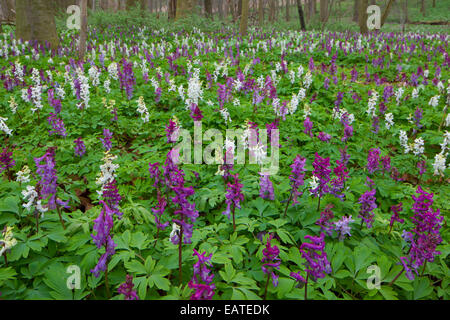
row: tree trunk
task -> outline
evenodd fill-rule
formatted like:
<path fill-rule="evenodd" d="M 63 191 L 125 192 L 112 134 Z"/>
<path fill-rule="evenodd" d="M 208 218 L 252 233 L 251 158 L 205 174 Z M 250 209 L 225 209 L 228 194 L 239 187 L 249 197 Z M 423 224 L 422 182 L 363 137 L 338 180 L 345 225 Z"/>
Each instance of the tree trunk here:
<path fill-rule="evenodd" d="M 425 1 L 426 0 L 421 0 L 421 7 L 420 11 L 421 11 L 424 17 L 426 14 Z"/>
<path fill-rule="evenodd" d="M 360 0 L 354 0 L 353 15 L 353 22 L 358 22 L 358 1 Z"/>
<path fill-rule="evenodd" d="M 168 19 L 170 20 L 174 20 L 176 16 L 177 8 L 177 0 L 168 0 Z"/>
<path fill-rule="evenodd" d="M 290 0 L 286 0 L 286 21 L 289 21 L 290 19 Z"/>
<path fill-rule="evenodd" d="M 258 18 L 259 26 L 262 26 L 264 21 L 264 0 L 258 0 Z"/>
<path fill-rule="evenodd" d="M 175 18 L 176 16 L 176 20 L 189 16 L 193 12 L 195 5 L 195 1 L 193 0 L 177 0 L 177 4 L 176 13 Z"/>
<path fill-rule="evenodd" d="M 81 9 L 81 26 L 80 33 L 79 54 L 79 58 L 82 62 L 83 61 L 85 56 L 86 51 L 87 35 L 87 0 L 79 0 L 79 4 Z"/>
<path fill-rule="evenodd" d="M 277 0 L 269 0 L 269 22 L 274 22 L 275 20 L 275 1 Z"/>
<path fill-rule="evenodd" d="M 381 27 L 383 26 L 386 21 L 386 20 L 388 16 L 393 3 L 396 0 L 389 0 L 389 1 L 382 15 L 381 20 L 381 24 L 380 22 Z"/>
<path fill-rule="evenodd" d="M 245 36 L 247 33 L 248 20 L 249 6 L 249 0 L 242 0 L 242 8 L 240 22 L 240 35 Z"/>
<path fill-rule="evenodd" d="M 320 21 L 323 23 L 325 23 L 328 15 L 328 0 L 320 0 Z"/>
<path fill-rule="evenodd" d="M 368 17 L 367 14 L 368 0 L 360 0 L 359 2 L 358 9 L 358 13 L 360 32 L 362 34 L 366 34 L 368 33 L 367 20 Z"/>
<path fill-rule="evenodd" d="M 213 18 L 212 7 L 212 0 L 204 0 L 204 4 L 205 12 L 207 18 L 211 19 Z"/>
<path fill-rule="evenodd" d="M 37 41 L 42 44 L 48 42 L 54 50 L 59 44 L 59 40 L 56 29 L 53 4 L 46 0 L 16 0 L 16 37 L 25 41 Z"/>
<path fill-rule="evenodd" d="M 297 5 L 299 17 L 301 28 L 302 31 L 306 31 L 306 27 L 305 22 L 304 15 L 302 7 L 301 0 L 297 0 Z"/>

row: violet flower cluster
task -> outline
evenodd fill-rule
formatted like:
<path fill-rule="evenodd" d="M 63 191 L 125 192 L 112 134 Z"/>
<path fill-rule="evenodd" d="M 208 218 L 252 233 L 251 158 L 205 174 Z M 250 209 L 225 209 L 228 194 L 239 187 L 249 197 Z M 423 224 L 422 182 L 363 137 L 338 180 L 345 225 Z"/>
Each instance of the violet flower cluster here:
<path fill-rule="evenodd" d="M 270 179 L 270 177 L 269 175 L 259 174 L 261 175 L 260 182 L 260 197 L 263 199 L 275 200 L 273 185 Z"/>
<path fill-rule="evenodd" d="M 236 175 L 231 175 L 232 179 L 234 179 L 234 183 L 228 182 L 227 185 L 228 185 L 227 192 L 225 196 L 226 200 L 225 201 L 227 205 L 227 206 L 226 210 L 222 213 L 225 215 L 230 219 L 231 206 L 233 205 L 233 211 L 235 207 L 236 208 L 241 208 L 240 203 L 244 200 L 244 196 L 242 192 L 242 188 L 243 186 L 240 182 L 239 184 L 238 174 L 234 174 Z"/>
<path fill-rule="evenodd" d="M 351 228 L 350 223 L 353 222 L 354 222 L 351 215 L 349 217 L 345 216 L 342 217 L 339 221 L 335 222 L 334 221 L 335 227 L 335 229 L 339 236 L 339 240 L 344 240 L 346 235 L 351 236 L 351 232 L 350 234 Z"/>
<path fill-rule="evenodd" d="M 378 170 L 379 169 L 380 151 L 378 148 L 373 148 L 369 150 L 369 152 L 367 162 L 367 169 L 370 174 L 371 174 Z"/>
<path fill-rule="evenodd" d="M 333 224 L 329 221 L 334 218 L 334 214 L 331 209 L 335 206 L 332 204 L 328 204 L 325 208 L 321 213 L 320 215 L 320 219 L 316 221 L 316 223 L 315 224 L 320 226 L 321 230 L 321 231 L 325 232 L 328 236 L 331 236 L 334 228 Z"/>
<path fill-rule="evenodd" d="M 100 138 L 101 142 L 102 142 L 103 146 L 105 149 L 107 151 L 111 150 L 112 146 L 112 144 L 111 140 L 113 135 L 112 132 L 108 129 L 106 127 L 103 131 L 103 134 L 104 138 Z"/>
<path fill-rule="evenodd" d="M 304 238 L 311 241 L 311 243 L 305 242 L 300 246 L 300 250 L 302 258 L 306 259 L 305 265 L 308 276 L 315 282 L 318 278 L 324 278 L 326 274 L 330 274 L 332 270 L 331 271 L 331 266 L 327 258 L 327 254 L 324 250 L 325 246 L 325 242 L 324 240 L 325 234 L 321 233 L 320 237 L 318 237 L 307 235 Z"/>
<path fill-rule="evenodd" d="M 291 185 L 293 198 L 293 205 L 297 203 L 298 196 L 302 196 L 302 192 L 297 189 L 304 184 L 306 158 L 303 158 L 299 155 L 297 155 L 293 163 L 290 167 L 292 168 L 291 174 L 289 177 Z"/>
<path fill-rule="evenodd" d="M 320 157 L 316 151 L 315 158 L 313 165 L 314 169 L 312 173 L 319 179 L 318 185 L 315 189 L 311 190 L 311 193 L 320 198 L 325 194 L 329 192 L 329 188 L 328 183 L 330 180 L 330 175 L 331 171 L 330 166 L 330 158 L 324 158 Z"/>
<path fill-rule="evenodd" d="M 115 247 L 117 246 L 114 242 L 111 237 L 111 231 L 114 225 L 113 216 L 114 212 L 110 209 L 104 201 L 100 200 L 99 202 L 103 205 L 103 207 L 97 219 L 94 220 L 94 231 L 97 235 L 91 234 L 94 243 L 98 249 L 105 248 L 105 252 L 101 256 L 95 268 L 91 270 L 95 277 L 99 277 L 101 271 L 105 272 L 107 267 L 108 260 L 115 252 Z"/>
<path fill-rule="evenodd" d="M 63 137 L 66 137 L 67 135 L 66 130 L 63 123 L 62 119 L 58 118 L 56 114 L 52 113 L 50 113 L 50 115 L 48 119 L 47 119 L 49 124 L 51 124 L 53 130 L 51 132 L 49 129 L 49 132 L 50 136 L 54 134 L 57 134 Z"/>
<path fill-rule="evenodd" d="M 118 289 L 118 294 L 123 294 L 125 298 L 123 299 L 128 300 L 139 300 L 139 298 L 136 291 L 132 289 L 134 288 L 133 280 L 133 276 L 127 274 L 126 278 L 126 282 L 121 284 Z"/>
<path fill-rule="evenodd" d="M 0 154 L 0 174 L 5 171 L 11 168 L 15 165 L 15 161 L 12 157 L 12 151 L 7 151 L 9 150 L 8 147 L 4 147 L 2 150 L 2 152 Z"/>
<path fill-rule="evenodd" d="M 374 216 L 373 209 L 377 208 L 376 199 L 375 195 L 376 191 L 374 188 L 373 190 L 365 192 L 359 199 L 359 203 L 361 204 L 360 213 L 358 217 L 361 217 L 362 219 L 366 224 L 367 228 L 371 229 L 372 225 Z"/>
<path fill-rule="evenodd" d="M 272 246 L 271 243 L 273 236 L 271 233 L 267 240 L 265 247 L 262 251 L 263 255 L 262 261 L 263 263 L 262 267 L 262 271 L 268 275 L 272 280 L 273 285 L 276 287 L 278 284 L 278 280 L 279 276 L 275 274 L 274 269 L 279 269 L 281 262 L 280 258 L 278 256 L 280 252 L 279 248 L 276 245 Z"/>
<path fill-rule="evenodd" d="M 74 140 L 75 146 L 75 155 L 79 157 L 81 157 L 85 154 L 86 150 L 86 149 L 85 145 L 81 138 L 76 138 L 78 139 Z"/>
<path fill-rule="evenodd" d="M 34 158 L 35 163 L 37 168 L 36 173 L 42 178 L 38 183 L 40 187 L 40 194 L 43 199 L 48 199 L 48 209 L 52 210 L 56 209 L 57 179 L 55 165 L 55 158 L 54 160 L 55 152 L 55 148 L 49 148 L 46 152 L 42 157 L 38 158 Z"/>
<path fill-rule="evenodd" d="M 331 180 L 330 183 L 330 194 L 332 194 L 343 201 L 345 197 L 343 193 L 345 185 L 345 183 L 348 177 L 348 172 L 345 170 L 347 169 L 345 163 L 338 160 L 336 160 L 337 167 L 333 169 L 333 171 L 336 177 Z"/>
<path fill-rule="evenodd" d="M 211 270 L 207 268 L 212 266 L 211 260 L 212 256 L 212 252 L 209 256 L 205 256 L 206 252 L 199 254 L 194 248 L 194 252 L 193 256 L 197 256 L 198 260 L 193 267 L 193 275 L 192 279 L 188 282 L 188 287 L 195 290 L 191 296 L 191 300 L 211 300 L 214 295 L 215 284 L 211 283 L 215 275 L 211 273 Z"/>
<path fill-rule="evenodd" d="M 418 276 L 418 270 L 426 262 L 433 262 L 435 256 L 441 253 L 435 249 L 442 241 L 440 230 L 443 218 L 440 214 L 440 209 L 435 210 L 431 209 L 434 194 L 425 192 L 419 185 L 416 192 L 419 196 L 412 196 L 414 203 L 412 208 L 415 213 L 413 217 L 411 218 L 415 226 L 412 231 L 409 239 L 411 243 L 409 254 L 400 258 L 402 264 L 406 272 L 406 277 L 411 280 L 414 280 L 416 273 Z"/>

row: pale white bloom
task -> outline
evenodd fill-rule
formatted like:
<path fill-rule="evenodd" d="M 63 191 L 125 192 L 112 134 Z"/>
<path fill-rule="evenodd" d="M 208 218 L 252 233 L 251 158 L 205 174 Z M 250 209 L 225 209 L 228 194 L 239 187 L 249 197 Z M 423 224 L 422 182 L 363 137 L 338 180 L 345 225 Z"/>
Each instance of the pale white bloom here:
<path fill-rule="evenodd" d="M 62 86 L 59 86 L 55 87 L 55 92 L 57 96 L 58 97 L 62 100 L 66 99 L 65 98 L 65 93 L 66 95 L 64 88 Z"/>
<path fill-rule="evenodd" d="M 5 122 L 5 121 L 9 119 L 7 118 L 0 117 L 0 130 L 2 131 L 8 135 L 12 135 L 12 130 L 8 128 L 8 127 Z"/>
<path fill-rule="evenodd" d="M 444 154 L 441 152 L 435 156 L 434 163 L 433 162 L 434 175 L 439 175 L 442 177 L 444 176 L 444 172 L 446 168 L 446 160 L 448 153 Z"/>
<path fill-rule="evenodd" d="M 101 195 L 103 191 L 104 185 L 113 181 L 116 177 L 116 173 L 115 173 L 119 166 L 118 164 L 114 164 L 113 161 L 118 157 L 109 153 L 109 151 L 106 151 L 103 159 L 103 163 L 100 167 L 100 172 L 99 176 L 96 180 L 96 184 L 101 186 L 101 191 L 97 191 L 98 194 Z"/>
<path fill-rule="evenodd" d="M 138 102 L 138 107 L 137 111 L 141 114 L 141 118 L 145 124 L 146 123 L 150 120 L 149 119 L 150 115 L 146 106 L 145 103 L 143 96 L 140 96 L 137 102 Z"/>
<path fill-rule="evenodd" d="M 446 117 L 445 124 L 446 127 L 450 127 L 450 113 L 448 113 Z"/>
<path fill-rule="evenodd" d="M 376 111 L 376 107 L 379 95 L 378 95 L 377 91 L 374 90 L 368 100 L 368 107 L 367 111 L 366 111 L 369 117 L 372 118 L 375 116 Z"/>
<path fill-rule="evenodd" d="M 440 95 L 435 95 L 437 96 L 433 96 L 430 100 L 428 104 L 433 107 L 436 107 L 438 105 L 439 101 Z"/>
<path fill-rule="evenodd" d="M 444 134 L 444 139 L 442 143 L 440 144 L 441 146 L 441 150 L 442 152 L 446 152 L 450 145 L 450 132 L 446 131 Z"/>
<path fill-rule="evenodd" d="M 418 88 L 414 88 L 412 92 L 412 97 L 413 99 L 417 99 L 419 96 L 419 90 Z"/>
<path fill-rule="evenodd" d="M 185 94 L 183 85 L 180 85 L 178 88 L 178 93 L 182 101 L 185 101 Z"/>
<path fill-rule="evenodd" d="M 170 238 L 172 238 L 176 236 L 179 236 L 180 232 L 181 229 L 179 225 L 175 223 L 173 223 L 172 226 L 172 230 L 170 234 Z"/>
<path fill-rule="evenodd" d="M 17 110 L 18 105 L 15 100 L 14 96 L 11 96 L 9 102 L 9 106 L 13 114 L 15 114 Z"/>
<path fill-rule="evenodd" d="M 118 70 L 117 63 L 113 62 L 108 66 L 108 70 L 109 76 L 115 80 L 118 80 Z"/>
<path fill-rule="evenodd" d="M 308 89 L 312 83 L 312 76 L 310 71 L 308 71 L 305 75 L 303 81 L 304 86 L 305 84 L 306 89 Z"/>
<path fill-rule="evenodd" d="M 96 87 L 100 84 L 100 79 L 99 81 L 100 73 L 100 72 L 96 66 L 92 66 L 88 71 L 89 77 L 93 86 Z"/>
<path fill-rule="evenodd" d="M 5 251 L 10 249 L 16 245 L 17 244 L 17 240 L 13 237 L 13 231 L 12 233 L 13 228 L 9 226 L 8 226 L 4 232 L 2 232 L 3 237 L 4 238 L 0 239 L 1 246 L 0 247 L 0 257 L 2 256 Z"/>
<path fill-rule="evenodd" d="M 235 98 L 233 101 L 233 105 L 237 107 L 240 106 L 240 102 L 239 98 Z"/>
<path fill-rule="evenodd" d="M 318 188 L 319 184 L 319 178 L 314 175 L 313 175 L 310 182 L 309 183 L 310 190 L 314 190 Z"/>
<path fill-rule="evenodd" d="M 105 80 L 103 85 L 106 93 L 109 94 L 111 91 L 110 86 L 111 82 L 109 78 Z"/>
<path fill-rule="evenodd" d="M 38 193 L 35 191 L 35 187 L 30 185 L 28 185 L 25 190 L 22 191 L 22 195 L 23 195 L 25 201 L 29 201 L 25 204 L 23 204 L 23 207 L 27 209 L 28 213 L 30 211 L 31 205 L 32 207 L 35 203 L 36 198 L 38 197 Z"/>
<path fill-rule="evenodd" d="M 424 78 L 428 78 L 429 72 L 429 70 L 424 70 Z"/>
<path fill-rule="evenodd" d="M 409 153 L 410 149 L 409 145 L 408 144 L 408 138 L 406 132 L 402 130 L 400 130 L 399 138 L 400 140 L 400 145 L 404 148 L 404 152 L 405 154 Z"/>
<path fill-rule="evenodd" d="M 16 175 L 17 175 L 16 181 L 22 183 L 28 183 L 30 180 L 29 173 L 30 175 L 30 170 L 28 166 L 24 166 L 21 171 L 18 171 Z"/>
<path fill-rule="evenodd" d="M 424 140 L 421 138 L 417 138 L 414 140 L 413 147 L 413 154 L 416 156 L 421 156 L 424 152 Z"/>
<path fill-rule="evenodd" d="M 394 126 L 394 118 L 392 113 L 388 113 L 386 114 L 385 115 L 385 124 L 387 129 L 390 130 L 390 128 Z"/>
<path fill-rule="evenodd" d="M 226 124 L 228 122 L 232 122 L 232 121 L 230 117 L 230 115 L 227 108 L 222 108 L 224 109 L 220 109 L 219 111 L 223 118 Z"/>

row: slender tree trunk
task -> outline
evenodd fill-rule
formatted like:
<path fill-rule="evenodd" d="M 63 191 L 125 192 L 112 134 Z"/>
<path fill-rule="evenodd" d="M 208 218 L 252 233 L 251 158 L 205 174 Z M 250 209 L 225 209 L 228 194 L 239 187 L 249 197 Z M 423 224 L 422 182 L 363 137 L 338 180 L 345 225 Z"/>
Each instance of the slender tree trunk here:
<path fill-rule="evenodd" d="M 81 9 L 81 27 L 80 32 L 79 53 L 79 58 L 82 62 L 83 61 L 85 56 L 86 51 L 87 35 L 87 0 L 79 0 L 79 4 Z"/>
<path fill-rule="evenodd" d="M 249 6 L 249 0 L 242 0 L 242 8 L 240 26 L 240 35 L 245 36 L 247 33 L 248 20 Z"/>
<path fill-rule="evenodd" d="M 176 16 L 177 6 L 177 0 L 169 0 L 168 3 L 168 19 L 170 20 L 174 20 Z M 161 12 L 161 8 L 160 6 L 160 10 Z"/>
<path fill-rule="evenodd" d="M 394 3 L 395 0 L 389 0 L 389 1 L 382 15 L 381 20 L 381 27 L 383 26 L 386 21 L 386 20 L 388 16 L 393 3 Z"/>
<path fill-rule="evenodd" d="M 211 19 L 213 18 L 212 7 L 212 0 L 204 0 L 204 4 L 205 12 L 207 18 Z"/>
<path fill-rule="evenodd" d="M 290 0 L 286 0 L 286 21 L 289 21 L 290 19 Z"/>
<path fill-rule="evenodd" d="M 366 34 L 368 33 L 367 20 L 368 17 L 367 14 L 368 0 L 360 0 L 359 2 L 358 9 L 358 13 L 360 32 L 362 34 Z"/>
<path fill-rule="evenodd" d="M 327 17 L 328 13 L 328 0 L 320 0 L 320 20 L 322 23 L 326 22 Z"/>
<path fill-rule="evenodd" d="M 304 15 L 302 7 L 301 0 L 297 0 L 297 5 L 299 17 L 301 29 L 302 31 L 306 31 L 306 27 L 305 22 Z"/>
<path fill-rule="evenodd" d="M 360 0 L 354 0 L 353 13 L 353 22 L 357 22 L 359 21 L 358 18 L 358 1 Z"/>
<path fill-rule="evenodd" d="M 259 26 L 262 26 L 264 22 L 264 0 L 258 0 L 258 20 Z"/>
<path fill-rule="evenodd" d="M 425 1 L 426 0 L 421 0 L 421 8 L 420 12 L 421 11 L 424 17 L 426 14 Z"/>

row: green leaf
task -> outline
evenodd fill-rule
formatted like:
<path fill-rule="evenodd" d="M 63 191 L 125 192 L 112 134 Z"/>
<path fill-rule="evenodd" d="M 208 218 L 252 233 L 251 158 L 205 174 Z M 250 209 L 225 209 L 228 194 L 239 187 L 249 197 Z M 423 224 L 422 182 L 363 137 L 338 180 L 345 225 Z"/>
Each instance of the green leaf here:
<path fill-rule="evenodd" d="M 426 297 L 432 293 L 433 289 L 428 278 L 416 278 L 413 285 L 414 289 L 414 300 L 417 300 Z"/>
<path fill-rule="evenodd" d="M 132 260 L 124 263 L 126 269 L 131 273 L 143 274 L 147 274 L 147 270 L 145 266 L 140 262 L 136 260 Z"/>

